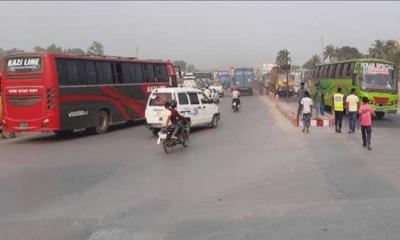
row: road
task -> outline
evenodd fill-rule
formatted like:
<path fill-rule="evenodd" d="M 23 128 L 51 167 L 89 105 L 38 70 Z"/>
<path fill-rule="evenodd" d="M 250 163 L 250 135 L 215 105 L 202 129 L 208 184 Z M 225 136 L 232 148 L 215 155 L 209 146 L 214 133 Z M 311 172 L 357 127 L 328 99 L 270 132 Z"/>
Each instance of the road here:
<path fill-rule="evenodd" d="M 284 119 L 267 97 L 242 97 L 243 109 L 237 113 L 230 112 L 228 98 L 224 98 L 220 104 L 222 119 L 217 129 L 198 129 L 191 134 L 191 145 L 187 148 L 177 148 L 170 154 L 165 154 L 150 133 L 143 125 L 120 127 L 104 135 L 92 136 L 80 132 L 70 139 L 59 139 L 50 134 L 26 134 L 17 138 L 0 141 L 0 240 L 6 240 L 70 240 L 108 240 L 157 239 L 186 240 L 225 239 L 230 240 L 255 239 L 397 239 L 400 234 L 400 168 L 399 154 L 400 118 L 398 114 L 376 123 L 373 132 L 373 151 L 361 148 L 360 132 L 354 135 L 334 133 L 331 128 L 312 128 L 310 134 L 304 134 Z"/>

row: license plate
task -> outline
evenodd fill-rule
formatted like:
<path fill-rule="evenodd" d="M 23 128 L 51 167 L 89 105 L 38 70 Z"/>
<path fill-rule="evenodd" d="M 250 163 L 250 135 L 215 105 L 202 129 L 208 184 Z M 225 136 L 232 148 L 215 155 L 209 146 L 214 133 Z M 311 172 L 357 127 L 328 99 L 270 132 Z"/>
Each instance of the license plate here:
<path fill-rule="evenodd" d="M 236 103 L 234 101 L 233 106 L 236 106 Z"/>
<path fill-rule="evenodd" d="M 166 139 L 167 135 L 168 134 L 162 133 L 159 132 L 158 136 L 159 134 L 159 138 L 164 139 Z"/>
<path fill-rule="evenodd" d="M 21 123 L 19 124 L 21 128 L 27 128 L 28 127 L 28 123 Z"/>

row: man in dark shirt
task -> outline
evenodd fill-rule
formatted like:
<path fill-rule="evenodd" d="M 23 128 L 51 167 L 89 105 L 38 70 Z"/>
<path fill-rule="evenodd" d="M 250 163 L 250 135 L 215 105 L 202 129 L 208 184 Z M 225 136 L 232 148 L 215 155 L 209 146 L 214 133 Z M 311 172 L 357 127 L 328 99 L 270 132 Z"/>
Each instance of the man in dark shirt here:
<path fill-rule="evenodd" d="M 170 107 L 171 114 L 170 119 L 175 128 L 172 136 L 173 138 L 177 138 L 177 134 L 184 126 L 181 120 L 186 119 L 181 115 L 179 113 L 176 109 L 177 105 L 177 102 L 173 100 L 171 103 L 171 109 Z"/>
<path fill-rule="evenodd" d="M 297 119 L 299 119 L 300 114 L 302 110 L 302 108 L 301 101 L 304 96 L 305 89 L 304 88 L 304 82 L 301 82 L 301 84 L 297 94 L 298 96 L 298 108 Z"/>

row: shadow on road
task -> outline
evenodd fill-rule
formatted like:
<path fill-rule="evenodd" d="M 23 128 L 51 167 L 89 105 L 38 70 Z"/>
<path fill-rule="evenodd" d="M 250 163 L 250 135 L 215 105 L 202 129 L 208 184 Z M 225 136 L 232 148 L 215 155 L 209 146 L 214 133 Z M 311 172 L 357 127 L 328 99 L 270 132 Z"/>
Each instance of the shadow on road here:
<path fill-rule="evenodd" d="M 78 139 L 89 137 L 93 137 L 98 136 L 92 134 L 85 130 L 76 130 L 75 132 L 70 135 L 66 136 L 62 136 L 62 137 L 55 134 L 49 133 L 38 134 L 31 137 L 18 139 L 18 134 L 17 136 L 17 140 L 15 141 L 10 142 L 10 144 L 41 143 L 60 142 Z M 110 134 L 114 132 L 116 132 L 120 130 L 125 130 L 129 128 L 138 127 L 143 127 L 143 125 L 145 121 L 143 120 L 139 120 L 141 121 L 130 122 L 123 124 L 121 124 L 110 126 L 109 130 L 106 134 Z"/>

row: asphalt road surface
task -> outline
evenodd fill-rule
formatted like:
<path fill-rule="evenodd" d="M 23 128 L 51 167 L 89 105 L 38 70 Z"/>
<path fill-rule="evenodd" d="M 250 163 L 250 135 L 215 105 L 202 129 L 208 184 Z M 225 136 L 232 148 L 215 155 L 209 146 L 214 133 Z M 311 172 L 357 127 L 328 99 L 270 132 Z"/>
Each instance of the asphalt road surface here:
<path fill-rule="evenodd" d="M 330 128 L 312 128 L 310 134 L 304 134 L 283 118 L 269 99 L 262 97 L 242 97 L 243 109 L 235 114 L 230 109 L 230 99 L 224 98 L 220 105 L 222 119 L 217 129 L 198 129 L 192 133 L 189 148 L 176 148 L 172 154 L 165 154 L 152 135 L 143 125 L 120 127 L 104 135 L 92 136 L 80 133 L 69 139 L 59 139 L 50 134 L 24 134 L 16 139 L 0 140 L 0 240 L 128 240 L 137 239 L 150 240 L 224 239 L 229 240 L 258 239 L 399 239 L 400 233 L 400 118 L 397 114 L 375 123 L 372 141 L 373 150 L 369 151 L 361 147 L 360 131 L 353 135 L 337 134 Z"/>

